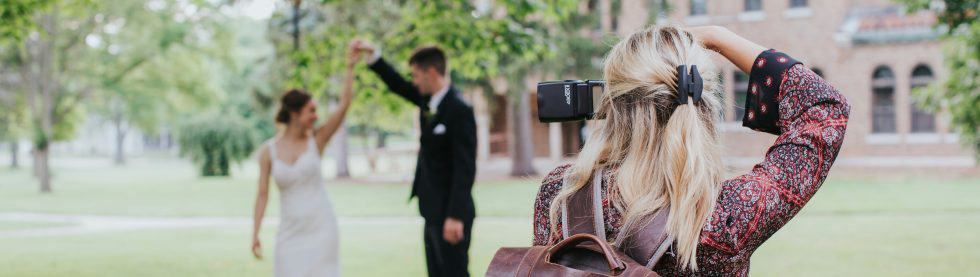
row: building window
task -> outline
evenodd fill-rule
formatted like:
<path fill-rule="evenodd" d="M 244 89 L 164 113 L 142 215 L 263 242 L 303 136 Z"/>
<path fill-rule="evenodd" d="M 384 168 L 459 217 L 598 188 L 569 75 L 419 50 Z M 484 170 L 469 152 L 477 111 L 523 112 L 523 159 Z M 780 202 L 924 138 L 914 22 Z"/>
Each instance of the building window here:
<path fill-rule="evenodd" d="M 790 8 L 802 8 L 807 6 L 807 0 L 790 0 Z"/>
<path fill-rule="evenodd" d="M 762 7 L 762 5 L 761 0 L 745 0 L 744 3 L 744 10 L 747 12 L 756 11 L 760 11 Z"/>
<path fill-rule="evenodd" d="M 733 105 L 734 117 L 731 121 L 738 121 L 742 119 L 744 115 L 745 111 L 745 105 L 747 94 L 748 86 L 748 80 L 749 78 L 747 74 L 739 70 L 734 71 L 733 94 L 733 99 L 734 103 Z"/>
<path fill-rule="evenodd" d="M 911 106 L 911 132 L 916 133 L 931 133 L 935 132 L 935 116 L 931 113 L 921 109 L 913 99 Z M 926 65 L 919 65 L 913 69 L 910 84 L 912 90 L 926 86 L 933 81 L 933 74 L 931 69 Z"/>
<path fill-rule="evenodd" d="M 690 16 L 706 15 L 707 13 L 707 7 L 706 0 L 691 0 L 690 3 Z"/>
<path fill-rule="evenodd" d="M 892 70 L 886 66 L 879 66 L 874 70 L 872 84 L 872 133 L 896 133 L 896 127 L 895 98 L 894 96 L 895 84 L 895 79 Z"/>

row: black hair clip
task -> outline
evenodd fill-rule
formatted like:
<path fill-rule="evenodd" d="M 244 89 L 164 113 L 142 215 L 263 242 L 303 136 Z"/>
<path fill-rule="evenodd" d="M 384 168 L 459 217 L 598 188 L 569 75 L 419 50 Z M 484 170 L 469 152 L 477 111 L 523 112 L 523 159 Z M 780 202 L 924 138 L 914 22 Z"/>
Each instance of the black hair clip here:
<path fill-rule="evenodd" d="M 677 104 L 682 105 L 687 104 L 689 95 L 693 100 L 694 103 L 700 101 L 703 88 L 703 80 L 698 70 L 696 65 L 690 65 L 690 73 L 687 69 L 687 65 L 679 65 L 677 68 L 677 89 L 678 93 L 677 98 Z"/>

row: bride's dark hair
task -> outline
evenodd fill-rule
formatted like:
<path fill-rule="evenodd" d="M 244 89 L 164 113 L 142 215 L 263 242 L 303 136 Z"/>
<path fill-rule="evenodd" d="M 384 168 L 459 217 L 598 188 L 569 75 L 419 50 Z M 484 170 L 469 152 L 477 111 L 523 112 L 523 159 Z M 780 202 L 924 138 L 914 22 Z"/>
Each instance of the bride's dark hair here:
<path fill-rule="evenodd" d="M 290 89 L 284 93 L 280 98 L 280 108 L 275 119 L 278 123 L 288 124 L 290 120 L 290 113 L 299 111 L 312 99 L 311 95 L 300 89 Z"/>

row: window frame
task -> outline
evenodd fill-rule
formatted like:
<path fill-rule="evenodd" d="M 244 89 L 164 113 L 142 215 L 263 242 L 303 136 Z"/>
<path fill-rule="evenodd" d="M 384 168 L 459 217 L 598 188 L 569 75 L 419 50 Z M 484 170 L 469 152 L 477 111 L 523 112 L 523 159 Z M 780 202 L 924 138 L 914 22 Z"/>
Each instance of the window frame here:
<path fill-rule="evenodd" d="M 875 67 L 872 74 L 871 101 L 871 134 L 896 134 L 898 130 L 897 118 L 896 87 L 896 83 L 894 71 L 890 67 L 885 65 Z"/>
<path fill-rule="evenodd" d="M 909 127 L 910 133 L 919 134 L 928 134 L 937 132 L 936 119 L 935 114 L 919 108 L 914 98 L 910 103 L 910 118 Z M 931 67 L 925 64 L 920 64 L 915 66 L 910 74 L 910 92 L 929 85 L 935 80 L 935 76 Z"/>

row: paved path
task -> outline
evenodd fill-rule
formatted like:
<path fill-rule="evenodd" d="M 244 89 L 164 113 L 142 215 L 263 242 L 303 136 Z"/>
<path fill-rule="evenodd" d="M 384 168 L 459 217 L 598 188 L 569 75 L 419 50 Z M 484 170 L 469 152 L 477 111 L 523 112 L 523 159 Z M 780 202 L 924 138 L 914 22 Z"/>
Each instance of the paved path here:
<path fill-rule="evenodd" d="M 0 221 L 69 223 L 69 226 L 28 228 L 4 231 L 0 231 L 0 238 L 23 237 L 57 236 L 117 231 L 145 230 L 150 229 L 154 230 L 176 228 L 207 227 L 242 225 L 247 226 L 252 224 L 252 219 L 248 217 L 164 217 L 142 216 L 119 216 L 72 214 L 61 214 L 6 212 L 0 214 Z M 421 226 L 423 222 L 420 217 L 342 217 L 338 219 L 340 225 L 377 225 L 408 224 Z M 480 217 L 476 221 L 486 223 L 511 223 L 530 222 L 530 218 L 516 217 Z M 278 218 L 268 218 L 264 221 L 264 225 L 273 226 L 278 224 Z"/>

